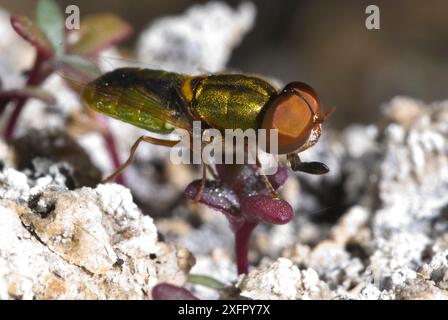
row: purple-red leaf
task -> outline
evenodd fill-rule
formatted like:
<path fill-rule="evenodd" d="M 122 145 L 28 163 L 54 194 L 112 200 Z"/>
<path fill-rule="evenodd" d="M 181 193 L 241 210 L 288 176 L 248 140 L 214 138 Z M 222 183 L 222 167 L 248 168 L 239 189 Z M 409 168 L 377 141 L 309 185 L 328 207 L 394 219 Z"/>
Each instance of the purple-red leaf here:
<path fill-rule="evenodd" d="M 236 217 L 239 212 L 239 204 L 238 199 L 234 192 L 231 189 L 224 185 L 220 184 L 216 181 L 206 181 L 205 187 L 199 202 L 204 204 L 225 214 L 229 218 Z M 189 184 L 185 190 L 187 198 L 194 200 L 200 188 L 201 180 L 196 180 Z"/>
<path fill-rule="evenodd" d="M 183 288 L 179 287 L 166 283 L 162 283 L 153 287 L 152 292 L 152 296 L 154 300 L 200 300 L 187 290 Z"/>
<path fill-rule="evenodd" d="M 16 33 L 35 47 L 39 54 L 42 58 L 47 59 L 51 58 L 54 54 L 54 49 L 51 43 L 47 37 L 39 27 L 31 20 L 27 17 L 18 15 L 13 15 L 10 20 L 12 26 Z"/>
<path fill-rule="evenodd" d="M 256 221 L 261 221 L 266 223 L 275 224 L 285 224 L 289 222 L 293 218 L 294 214 L 293 210 L 289 203 L 281 199 L 272 198 L 271 196 L 260 195 L 256 195 L 244 199 L 241 203 L 241 211 L 244 216 L 249 220 Z"/>
<path fill-rule="evenodd" d="M 79 39 L 76 43 L 71 45 L 69 49 L 70 53 L 88 56 L 94 56 L 102 50 L 114 45 L 127 39 L 132 33 L 132 27 L 127 23 L 118 17 L 112 14 L 100 14 L 88 17 L 81 22 L 81 25 Z"/>
<path fill-rule="evenodd" d="M 215 166 L 219 178 L 215 181 L 207 181 L 199 202 L 224 213 L 229 222 L 235 234 L 235 252 L 237 260 L 237 269 L 239 274 L 248 272 L 249 263 L 248 259 L 249 243 L 251 235 L 256 226 L 261 222 L 272 224 L 285 224 L 291 221 L 294 215 L 293 209 L 286 201 L 273 197 L 272 192 L 266 184 L 266 180 L 260 173 L 256 165 L 242 165 L 220 164 Z M 284 167 L 279 165 L 277 172 L 273 175 L 267 176 L 268 180 L 274 189 L 277 189 L 283 185 L 288 177 L 287 171 Z M 199 191 L 201 181 L 197 180 L 190 184 L 185 191 L 187 197 L 194 200 Z"/>

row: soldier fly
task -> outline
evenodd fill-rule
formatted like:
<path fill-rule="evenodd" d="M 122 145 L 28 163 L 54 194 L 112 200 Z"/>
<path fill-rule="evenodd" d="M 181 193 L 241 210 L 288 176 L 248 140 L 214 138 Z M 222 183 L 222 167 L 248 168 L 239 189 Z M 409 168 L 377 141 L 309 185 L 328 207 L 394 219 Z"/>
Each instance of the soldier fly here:
<path fill-rule="evenodd" d="M 302 82 L 291 82 L 281 91 L 276 90 L 273 85 L 260 78 L 241 74 L 219 74 L 192 76 L 167 71 L 133 68 L 121 68 L 104 74 L 85 86 L 81 95 L 84 104 L 101 113 L 155 133 L 170 134 L 176 127 L 192 132 L 192 121 L 200 121 L 203 127 L 221 130 L 228 129 L 278 129 L 278 154 L 286 154 L 292 169 L 312 174 L 323 174 L 330 171 L 325 164 L 318 162 L 302 162 L 297 154 L 315 145 L 321 134 L 321 125 L 332 111 L 324 113 L 321 101 L 314 89 Z M 179 141 L 160 139 L 148 136 L 142 136 L 132 145 L 129 158 L 105 181 L 111 181 L 133 161 L 135 152 L 142 141 L 169 147 L 175 146 Z M 205 183 L 206 165 L 203 165 L 203 183 Z M 269 187 L 269 181 L 264 179 Z"/>

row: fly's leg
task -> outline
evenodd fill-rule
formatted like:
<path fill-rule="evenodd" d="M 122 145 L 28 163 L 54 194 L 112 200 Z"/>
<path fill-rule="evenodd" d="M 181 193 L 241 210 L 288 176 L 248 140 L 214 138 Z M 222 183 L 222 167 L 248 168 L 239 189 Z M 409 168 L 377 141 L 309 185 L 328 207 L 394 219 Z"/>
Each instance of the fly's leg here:
<path fill-rule="evenodd" d="M 278 199 L 280 198 L 278 192 L 274 189 L 267 176 L 263 174 L 261 174 L 261 177 L 264 183 L 268 189 L 271 194 L 272 197 L 276 199 Z"/>
<path fill-rule="evenodd" d="M 211 172 L 214 177 L 215 178 L 216 178 L 216 174 L 215 173 L 209 165 L 205 161 L 204 163 L 203 154 L 203 149 L 205 146 L 204 142 L 201 145 L 201 152 L 200 157 L 201 155 L 202 169 L 202 176 L 200 186 L 198 191 L 194 198 L 194 202 L 199 202 L 201 199 L 205 188 L 207 173 L 207 168 Z"/>
<path fill-rule="evenodd" d="M 207 167 L 205 163 L 203 163 L 202 166 L 202 176 L 201 180 L 200 187 L 194 199 L 194 202 L 199 202 L 202 197 L 203 193 L 205 189 L 206 177 L 206 169 Z"/>
<path fill-rule="evenodd" d="M 290 163 L 291 169 L 294 171 L 298 171 L 307 173 L 317 175 L 325 174 L 329 172 L 329 168 L 323 163 L 319 162 L 302 162 L 298 154 L 292 153 L 294 154 L 289 154 L 287 155 L 287 159 Z"/>
<path fill-rule="evenodd" d="M 202 171 L 202 176 L 199 190 L 194 199 L 195 202 L 199 202 L 202 197 L 203 193 L 205 189 L 207 170 L 211 173 L 211 174 L 215 180 L 218 180 L 219 178 L 217 174 L 213 168 L 209 163 L 204 162 L 203 158 L 202 157 L 203 156 L 202 151 L 205 146 L 204 142 L 201 146 L 201 153 Z"/>
<path fill-rule="evenodd" d="M 213 168 L 210 164 L 205 164 L 206 167 L 211 175 L 213 176 L 214 180 L 217 180 L 221 179 L 219 177 Z"/>
<path fill-rule="evenodd" d="M 167 140 L 159 139 L 147 136 L 142 136 L 137 139 L 133 145 L 130 150 L 130 154 L 127 160 L 116 169 L 116 171 L 102 181 L 102 183 L 106 183 L 111 182 L 131 164 L 134 160 L 137 149 L 141 142 L 147 142 L 152 144 L 164 146 L 169 147 L 173 147 L 181 141 L 175 140 Z"/>
<path fill-rule="evenodd" d="M 266 175 L 260 173 L 260 176 L 263 182 L 271 194 L 271 195 L 273 198 L 278 199 L 280 198 L 278 193 L 274 188 Z M 256 163 L 258 170 L 261 168 L 261 164 L 258 157 L 258 152 L 256 152 Z"/>

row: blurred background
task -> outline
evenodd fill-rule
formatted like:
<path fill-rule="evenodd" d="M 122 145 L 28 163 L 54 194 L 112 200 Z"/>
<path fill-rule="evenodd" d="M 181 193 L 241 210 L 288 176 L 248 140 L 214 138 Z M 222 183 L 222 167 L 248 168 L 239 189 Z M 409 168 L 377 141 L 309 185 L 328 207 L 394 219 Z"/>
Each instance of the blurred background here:
<path fill-rule="evenodd" d="M 415 0 L 373 1 L 352 0 L 338 1 L 321 0 L 317 1 L 303 0 L 256 0 L 257 16 L 255 27 L 245 38 L 242 43 L 233 53 L 229 68 L 251 73 L 265 74 L 285 82 L 296 80 L 304 81 L 316 88 L 327 106 L 333 105 L 338 108 L 330 122 L 332 126 L 342 128 L 354 122 L 368 123 L 378 119 L 380 105 L 396 95 L 407 95 L 430 102 L 447 98 L 448 79 L 448 0 Z M 132 48 L 138 34 L 157 17 L 180 14 L 192 4 L 206 1 L 168 0 L 114 0 L 110 1 L 72 0 L 60 0 L 61 5 L 77 4 L 83 15 L 108 11 L 115 13 L 131 23 L 136 29 L 135 35 L 125 44 Z M 371 4 L 379 5 L 381 15 L 381 30 L 369 30 L 365 29 L 366 7 Z M 0 5 L 10 11 L 33 15 L 34 10 L 30 0 L 1 0 Z M 234 6 L 242 1 L 232 0 L 226 2 Z"/>

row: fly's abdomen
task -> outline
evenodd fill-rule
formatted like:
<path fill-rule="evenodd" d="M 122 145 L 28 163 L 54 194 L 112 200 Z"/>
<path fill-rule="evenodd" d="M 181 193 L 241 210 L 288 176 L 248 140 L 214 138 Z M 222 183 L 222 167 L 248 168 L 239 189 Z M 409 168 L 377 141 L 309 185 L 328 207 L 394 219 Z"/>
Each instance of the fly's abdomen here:
<path fill-rule="evenodd" d="M 258 78 L 234 74 L 228 75 L 215 75 L 202 78 L 195 86 L 194 97 L 190 108 L 193 115 L 205 122 L 211 127 L 219 129 L 235 129 L 239 128 L 245 130 L 250 128 L 257 129 L 259 126 L 259 116 L 272 95 L 276 94 L 275 88 L 265 81 Z"/>
<path fill-rule="evenodd" d="M 84 103 L 98 112 L 153 132 L 164 133 L 169 133 L 177 126 L 184 127 L 189 125 L 186 115 L 186 105 L 178 93 L 184 76 L 179 74 L 155 70 L 131 68 L 123 68 L 107 73 L 86 85 L 82 93 L 82 98 Z"/>

